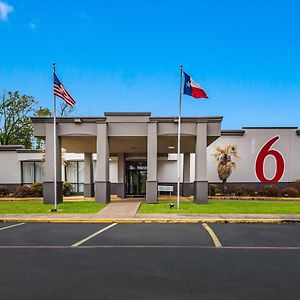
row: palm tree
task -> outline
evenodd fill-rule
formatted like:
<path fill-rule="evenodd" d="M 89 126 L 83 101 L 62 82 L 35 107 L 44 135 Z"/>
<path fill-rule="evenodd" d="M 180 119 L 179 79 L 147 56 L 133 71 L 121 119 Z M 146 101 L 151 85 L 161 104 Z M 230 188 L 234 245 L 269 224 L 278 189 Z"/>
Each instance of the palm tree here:
<path fill-rule="evenodd" d="M 236 166 L 236 164 L 235 160 L 239 159 L 238 155 L 237 154 L 237 147 L 234 145 L 228 144 L 230 145 L 225 145 L 224 147 L 218 146 L 214 155 L 214 157 L 218 165 L 217 166 L 218 177 L 222 180 L 223 184 L 223 194 L 226 190 L 226 182 L 233 170 Z"/>

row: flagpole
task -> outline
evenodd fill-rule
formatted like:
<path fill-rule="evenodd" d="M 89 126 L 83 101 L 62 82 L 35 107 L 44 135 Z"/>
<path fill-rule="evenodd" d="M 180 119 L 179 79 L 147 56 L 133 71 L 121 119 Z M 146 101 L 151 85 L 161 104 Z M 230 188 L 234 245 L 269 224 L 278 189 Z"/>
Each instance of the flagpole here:
<path fill-rule="evenodd" d="M 54 142 L 53 140 L 54 150 L 54 154 L 53 152 L 54 158 L 54 208 L 50 211 L 57 211 L 57 158 L 56 160 L 57 152 L 57 142 L 56 123 L 56 95 L 54 94 L 53 113 L 53 134 Z M 53 64 L 53 77 L 56 72 L 56 65 L 54 61 Z"/>
<path fill-rule="evenodd" d="M 179 210 L 180 204 L 180 145 L 181 127 L 181 117 L 182 99 L 182 73 L 183 67 L 184 66 L 180 65 L 180 84 L 179 103 L 179 108 L 178 127 L 178 132 L 177 151 L 178 149 L 177 156 L 177 170 L 178 174 L 177 179 L 177 210 Z"/>

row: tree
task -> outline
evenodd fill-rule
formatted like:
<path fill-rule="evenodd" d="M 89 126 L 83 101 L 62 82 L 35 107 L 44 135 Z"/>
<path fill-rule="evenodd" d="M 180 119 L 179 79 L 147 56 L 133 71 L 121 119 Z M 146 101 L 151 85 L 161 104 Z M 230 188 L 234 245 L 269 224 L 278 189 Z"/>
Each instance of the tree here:
<path fill-rule="evenodd" d="M 219 146 L 216 149 L 216 153 L 215 151 L 214 157 L 217 162 L 217 168 L 218 176 L 223 183 L 223 193 L 226 192 L 226 184 L 227 180 L 230 176 L 233 170 L 236 166 L 235 160 L 239 159 L 238 155 L 237 154 L 237 147 L 234 145 L 229 144 L 223 147 Z"/>
<path fill-rule="evenodd" d="M 74 115 L 75 110 L 74 106 L 71 106 L 67 104 L 64 102 L 60 102 L 60 103 L 58 107 L 58 111 L 57 109 L 58 116 L 64 117 L 71 116 L 73 113 Z"/>
<path fill-rule="evenodd" d="M 46 107 L 41 107 L 41 106 L 36 110 L 35 111 L 34 117 L 35 116 L 52 116 L 52 113 L 50 109 Z"/>
<path fill-rule="evenodd" d="M 26 95 L 22 95 L 17 91 L 13 92 L 8 92 L 6 95 L 4 92 L 2 99 L 2 103 L 0 103 L 0 144 L 4 145 L 8 145 L 10 144 L 15 145 L 19 144 L 25 146 L 25 148 L 31 148 L 32 146 L 33 129 L 32 124 L 30 118 L 30 114 L 34 114 L 34 107 L 37 103 L 34 97 Z"/>

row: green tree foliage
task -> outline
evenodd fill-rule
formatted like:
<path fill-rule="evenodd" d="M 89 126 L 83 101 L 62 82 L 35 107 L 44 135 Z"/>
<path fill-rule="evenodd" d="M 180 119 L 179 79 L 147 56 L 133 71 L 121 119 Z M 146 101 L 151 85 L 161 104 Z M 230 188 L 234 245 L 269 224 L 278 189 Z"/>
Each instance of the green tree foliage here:
<path fill-rule="evenodd" d="M 27 148 L 31 148 L 32 146 L 33 129 L 30 117 L 34 112 L 34 108 L 37 103 L 34 97 L 26 95 L 22 95 L 17 91 L 13 92 L 9 92 L 6 94 L 4 93 L 2 97 L 2 101 L 0 104 L 0 144 L 5 145 L 10 145 L 8 144 L 16 145 L 18 144 L 23 145 Z"/>
<path fill-rule="evenodd" d="M 22 95 L 17 91 L 13 92 L 3 93 L 2 98 L 2 102 L 0 99 L 0 145 L 23 145 L 27 148 L 44 148 L 44 141 L 34 137 L 32 123 L 30 117 L 31 115 L 44 117 L 47 116 L 52 116 L 52 112 L 49 108 L 43 107 L 36 108 L 37 102 L 34 97 L 26 95 Z M 58 116 L 71 116 L 74 112 L 74 108 L 69 106 L 63 102 L 58 106 Z"/>
<path fill-rule="evenodd" d="M 50 109 L 45 107 L 41 107 L 41 105 L 35 112 L 34 116 L 52 116 L 52 113 Z"/>

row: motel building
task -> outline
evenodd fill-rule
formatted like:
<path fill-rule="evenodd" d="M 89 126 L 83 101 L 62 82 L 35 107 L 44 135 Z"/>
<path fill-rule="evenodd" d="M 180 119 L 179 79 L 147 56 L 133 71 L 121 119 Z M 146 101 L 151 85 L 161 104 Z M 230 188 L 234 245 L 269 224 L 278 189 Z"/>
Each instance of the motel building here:
<path fill-rule="evenodd" d="M 101 117 L 65 117 L 57 118 L 57 154 L 54 158 L 53 117 L 32 117 L 35 137 L 45 139 L 45 149 L 25 149 L 21 146 L 0 146 L 0 185 L 5 186 L 12 190 L 21 185 L 29 185 L 35 182 L 42 182 L 44 189 L 44 203 L 54 203 L 54 161 L 62 168 L 57 168 L 57 187 L 58 203 L 63 201 L 62 192 L 62 182 L 67 181 L 71 183 L 75 192 L 80 193 L 87 197 L 95 197 L 95 201 L 101 203 L 109 202 L 112 194 L 121 198 L 132 197 L 145 197 L 148 203 L 157 203 L 159 193 L 177 194 L 177 141 L 178 117 L 154 117 L 148 112 L 122 113 L 110 112 Z M 300 131 L 295 127 L 244 127 L 240 130 L 221 130 L 222 117 L 183 117 L 181 129 L 181 169 L 180 192 L 183 196 L 194 196 L 195 203 L 206 203 L 208 199 L 208 188 L 210 184 L 221 184 L 217 171 L 217 163 L 213 155 L 218 146 L 235 145 L 239 158 L 236 162 L 236 166 L 228 180 L 229 185 L 246 185 L 257 187 L 272 183 L 281 188 L 288 186 L 294 181 L 300 179 Z"/>

